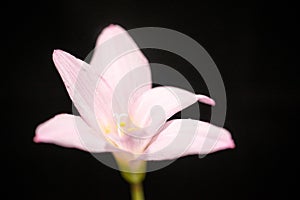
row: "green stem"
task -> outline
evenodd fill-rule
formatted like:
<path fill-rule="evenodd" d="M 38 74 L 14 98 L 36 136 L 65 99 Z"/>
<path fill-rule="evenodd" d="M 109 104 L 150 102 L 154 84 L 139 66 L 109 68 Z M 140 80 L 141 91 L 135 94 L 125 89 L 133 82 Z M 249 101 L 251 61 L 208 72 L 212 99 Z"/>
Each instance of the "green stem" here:
<path fill-rule="evenodd" d="M 131 188 L 131 192 L 132 200 L 142 200 L 146 199 L 144 197 L 143 187 L 142 183 L 145 177 L 145 173 L 135 173 L 125 172 L 121 172 L 122 177 L 129 183 Z"/>
<path fill-rule="evenodd" d="M 144 196 L 142 183 L 132 183 L 131 186 L 131 192 L 132 200 L 144 200 Z"/>
<path fill-rule="evenodd" d="M 145 178 L 146 172 L 147 162 L 142 160 L 138 161 L 136 159 L 133 163 L 132 158 L 133 157 L 128 157 L 128 155 L 119 153 L 114 153 L 114 156 L 119 167 L 121 175 L 130 185 L 131 189 L 131 192 L 132 200 L 145 200 L 144 195 L 142 183 Z"/>

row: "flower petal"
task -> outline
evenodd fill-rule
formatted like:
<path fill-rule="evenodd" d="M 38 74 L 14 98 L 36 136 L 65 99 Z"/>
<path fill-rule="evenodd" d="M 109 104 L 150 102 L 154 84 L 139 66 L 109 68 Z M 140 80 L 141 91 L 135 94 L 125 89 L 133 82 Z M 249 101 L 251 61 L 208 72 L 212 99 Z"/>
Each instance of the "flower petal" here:
<path fill-rule="evenodd" d="M 175 159 L 184 156 L 194 154 L 206 154 L 225 149 L 230 148 L 234 148 L 235 146 L 230 134 L 227 130 L 202 121 L 187 119 L 176 119 L 178 120 L 173 120 L 166 123 L 163 129 L 152 141 L 140 159 L 151 160 L 164 160 Z"/>
<path fill-rule="evenodd" d="M 38 126 L 36 130 L 36 134 L 33 140 L 38 143 L 50 143 L 65 147 L 75 148 L 90 152 L 109 152 L 118 150 L 108 143 L 102 135 L 95 132 L 78 116 L 71 115 L 67 114 L 59 114 L 42 124 Z"/>
<path fill-rule="evenodd" d="M 113 103 L 112 108 L 117 115 L 128 113 L 128 106 L 129 98 L 135 91 L 136 93 L 135 98 L 144 92 L 150 89 L 152 84 L 150 67 L 147 60 L 129 34 L 121 27 L 117 25 L 110 25 L 102 31 L 97 40 L 96 47 L 90 65 L 97 67 L 97 73 L 105 79 L 103 80 L 108 80 L 113 92 L 113 94 L 109 97 Z M 101 86 L 102 82 L 100 81 L 99 85 Z"/>
<path fill-rule="evenodd" d="M 100 94 L 98 93 L 96 89 L 99 79 L 104 80 L 95 73 L 95 69 L 88 64 L 79 59 L 76 58 L 70 54 L 61 50 L 55 50 L 53 53 L 53 60 L 57 69 L 61 76 L 69 94 L 69 95 L 80 114 L 87 123 L 96 130 L 99 130 L 99 122 L 100 120 L 102 124 L 112 124 L 113 122 L 112 114 L 107 105 L 108 100 L 106 97 L 107 95 L 111 95 L 112 91 L 111 90 L 106 82 L 101 86 L 102 90 Z M 102 132 L 105 132 L 103 126 L 100 126 L 102 128 Z"/>
<path fill-rule="evenodd" d="M 204 95 L 196 95 L 197 98 L 199 102 L 207 104 L 213 106 L 215 106 L 215 101 L 211 98 L 208 97 Z"/>
<path fill-rule="evenodd" d="M 146 92 L 137 99 L 132 105 L 130 109 L 130 114 L 134 123 L 141 127 L 148 126 L 151 120 L 151 125 L 158 126 L 162 125 L 166 120 L 176 113 L 191 105 L 197 101 L 197 100 L 201 102 L 207 103 L 214 106 L 214 101 L 208 97 L 203 95 L 196 95 L 188 91 L 179 88 L 173 87 L 156 87 Z"/>
<path fill-rule="evenodd" d="M 61 76 L 69 94 L 71 98 L 74 96 L 75 86 L 79 73 L 83 68 L 84 67 L 88 67 L 88 64 L 79 59 L 78 59 L 70 54 L 61 50 L 54 50 L 53 55 L 53 60 L 56 67 Z"/>

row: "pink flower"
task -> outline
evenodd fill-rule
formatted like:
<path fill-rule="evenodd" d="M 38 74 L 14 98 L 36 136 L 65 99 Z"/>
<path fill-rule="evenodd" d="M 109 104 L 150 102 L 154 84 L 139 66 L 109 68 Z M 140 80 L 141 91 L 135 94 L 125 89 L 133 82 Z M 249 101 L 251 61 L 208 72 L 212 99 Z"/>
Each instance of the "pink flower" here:
<path fill-rule="evenodd" d="M 127 155 L 122 160 L 162 160 L 175 159 L 182 156 L 193 154 L 205 154 L 228 148 L 234 148 L 234 143 L 229 132 L 224 129 L 202 121 L 187 119 L 178 119 L 167 121 L 171 116 L 194 103 L 198 101 L 211 105 L 215 104 L 214 100 L 204 95 L 197 95 L 185 90 L 173 87 L 161 87 L 151 88 L 151 73 L 149 63 L 127 32 L 119 26 L 111 25 L 105 28 L 98 38 L 96 46 L 106 45 L 104 52 L 100 47 L 95 49 L 90 65 L 61 50 L 55 50 L 52 55 L 56 67 L 61 76 L 69 94 L 81 116 L 76 116 L 69 114 L 60 114 L 38 126 L 34 140 L 38 143 L 51 143 L 65 147 L 76 148 L 91 152 L 111 152 L 122 161 L 121 155 Z M 113 60 L 111 63 L 106 63 L 106 59 L 118 54 L 119 49 L 129 48 L 133 50 Z M 119 35 L 123 35 L 118 39 L 111 39 Z"/>

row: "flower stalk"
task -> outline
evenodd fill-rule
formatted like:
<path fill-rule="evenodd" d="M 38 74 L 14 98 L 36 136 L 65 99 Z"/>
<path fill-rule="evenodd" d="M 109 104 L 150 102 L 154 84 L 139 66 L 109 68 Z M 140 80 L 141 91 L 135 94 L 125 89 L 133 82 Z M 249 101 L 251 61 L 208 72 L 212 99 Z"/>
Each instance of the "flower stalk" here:
<path fill-rule="evenodd" d="M 143 182 L 139 183 L 131 184 L 131 192 L 132 200 L 144 200 L 144 195 L 142 183 Z"/>
<path fill-rule="evenodd" d="M 119 168 L 121 175 L 124 179 L 124 180 L 130 184 L 130 187 L 132 200 L 145 200 L 144 196 L 143 187 L 142 183 L 145 178 L 146 174 L 146 168 L 147 164 L 146 161 L 141 161 L 143 160 L 137 161 L 132 161 L 128 155 L 124 154 L 117 153 L 113 153 L 114 156 Z"/>
<path fill-rule="evenodd" d="M 143 187 L 142 183 L 145 178 L 146 173 L 145 172 L 141 173 L 137 173 L 131 172 L 121 171 L 121 174 L 124 179 L 130 184 L 131 190 L 131 194 L 132 200 L 144 200 L 144 196 Z"/>
<path fill-rule="evenodd" d="M 131 194 L 132 200 L 142 200 L 146 199 L 144 197 L 143 187 L 142 183 L 145 177 L 145 173 L 138 173 L 122 172 L 121 170 L 121 174 L 122 176 L 130 185 Z"/>

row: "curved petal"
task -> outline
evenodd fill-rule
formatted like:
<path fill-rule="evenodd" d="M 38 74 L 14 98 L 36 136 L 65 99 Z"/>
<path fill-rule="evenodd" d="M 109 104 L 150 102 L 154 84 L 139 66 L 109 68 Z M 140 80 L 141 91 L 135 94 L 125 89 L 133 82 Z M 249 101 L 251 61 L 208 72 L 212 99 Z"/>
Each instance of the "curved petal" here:
<path fill-rule="evenodd" d="M 162 130 L 152 141 L 140 159 L 151 160 L 164 160 L 175 159 L 184 156 L 194 154 L 206 154 L 221 150 L 235 147 L 234 143 L 229 132 L 223 128 L 217 127 L 209 123 L 196 120 L 186 119 L 182 120 L 178 119 L 167 122 Z"/>
<path fill-rule="evenodd" d="M 77 78 L 80 72 L 84 67 L 87 68 L 89 67 L 88 64 L 79 59 L 78 59 L 70 54 L 61 50 L 54 50 L 52 55 L 53 61 L 58 71 L 59 72 L 68 92 L 71 98 L 74 96 L 75 89 L 75 85 L 77 80 Z"/>
<path fill-rule="evenodd" d="M 121 27 L 117 25 L 111 25 L 104 29 L 98 38 L 92 59 L 90 64 L 96 67 L 98 75 L 102 76 L 106 80 L 108 80 L 113 92 L 109 97 L 112 104 L 113 113 L 119 115 L 121 114 L 128 113 L 128 109 L 129 97 L 134 93 L 136 93 L 135 98 L 144 92 L 150 89 L 152 84 L 150 67 L 147 60 L 129 34 Z M 99 86 L 103 85 L 103 81 L 99 81 Z M 103 93 L 101 87 L 98 92 Z"/>
<path fill-rule="evenodd" d="M 169 118 L 176 113 L 180 111 L 198 101 L 212 105 L 214 105 L 214 101 L 210 98 L 206 96 L 202 95 L 196 95 L 188 91 L 179 88 L 173 87 L 156 87 L 146 92 L 138 98 L 132 105 L 130 109 L 130 114 L 134 123 L 141 127 L 149 126 L 151 120 L 151 126 L 155 126 L 159 127 L 161 125 Z"/>
<path fill-rule="evenodd" d="M 109 107 L 106 106 L 108 101 L 107 96 L 111 95 L 112 91 L 111 90 L 106 82 L 102 86 L 102 93 L 99 94 L 96 89 L 97 84 L 99 80 L 104 80 L 95 73 L 95 69 L 88 64 L 77 58 L 68 53 L 61 50 L 55 50 L 53 53 L 53 60 L 57 69 L 61 76 L 69 94 L 69 95 L 80 114 L 83 118 L 93 129 L 98 130 L 99 128 L 99 123 L 104 124 L 113 124 L 113 119 Z M 101 131 L 105 133 L 104 126 L 100 125 Z"/>
<path fill-rule="evenodd" d="M 199 102 L 207 104 L 213 106 L 215 106 L 215 101 L 211 98 L 204 95 L 196 95 L 197 98 Z"/>
<path fill-rule="evenodd" d="M 116 151 L 118 149 L 109 144 L 106 140 L 101 134 L 97 134 L 78 116 L 71 115 L 67 114 L 60 114 L 38 126 L 36 130 L 36 134 L 34 138 L 34 142 L 41 143 L 50 143 L 65 147 L 75 148 L 90 152 L 107 152 Z"/>

